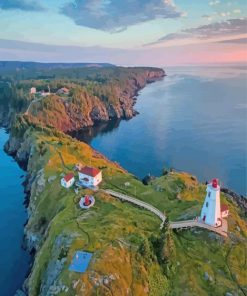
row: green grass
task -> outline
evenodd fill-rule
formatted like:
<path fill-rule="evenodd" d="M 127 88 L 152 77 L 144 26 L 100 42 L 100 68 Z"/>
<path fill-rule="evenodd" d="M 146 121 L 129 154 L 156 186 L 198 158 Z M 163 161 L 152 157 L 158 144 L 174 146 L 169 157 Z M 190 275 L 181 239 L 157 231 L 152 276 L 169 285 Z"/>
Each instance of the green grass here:
<path fill-rule="evenodd" d="M 33 156 L 29 162 L 29 171 L 34 174 L 44 166 L 46 185 L 44 191 L 36 195 L 34 189 L 31 196 L 31 202 L 34 212 L 28 223 L 27 228 L 30 232 L 43 235 L 35 260 L 28 286 L 30 295 L 35 296 L 40 294 L 40 289 L 46 276 L 46 271 L 50 261 L 55 260 L 66 254 L 66 262 L 57 279 L 70 288 L 67 295 L 107 295 L 111 293 L 115 295 L 125 295 L 127 289 L 131 289 L 134 295 L 224 295 L 228 292 L 243 294 L 242 289 L 247 289 L 247 282 L 245 276 L 246 268 L 246 235 L 247 231 L 246 222 L 241 218 L 243 212 L 222 195 L 222 199 L 230 206 L 229 228 L 232 236 L 226 239 L 216 239 L 214 235 L 204 230 L 182 231 L 172 235 L 175 251 L 170 257 L 166 266 L 160 265 L 154 253 L 148 260 L 141 256 L 139 250 L 144 239 L 152 250 L 150 237 L 160 237 L 159 225 L 160 221 L 155 215 L 126 202 L 122 202 L 102 192 L 94 193 L 96 201 L 95 206 L 88 211 L 84 211 L 79 208 L 78 203 L 81 195 L 90 192 L 82 189 L 78 197 L 72 188 L 68 190 L 61 187 L 60 182 L 60 174 L 72 171 L 75 163 L 91 164 L 97 167 L 103 167 L 103 182 L 101 187 L 115 190 L 138 198 L 153 205 L 165 213 L 171 221 L 193 218 L 199 214 L 205 195 L 205 186 L 199 184 L 186 174 L 172 173 L 154 180 L 147 186 L 133 176 L 123 171 L 113 163 L 99 156 L 87 145 L 60 134 L 59 137 L 40 132 L 27 131 L 33 145 Z M 83 275 L 67 271 L 74 253 L 78 248 L 95 253 L 90 264 L 88 271 Z M 116 275 L 117 279 L 113 280 L 108 287 L 102 285 L 96 286 L 91 278 L 98 280 L 105 275 Z M 40 156 L 38 146 L 41 141 L 45 143 L 46 151 L 44 155 Z M 60 237 L 64 237 L 68 245 L 56 246 L 56 240 Z M 47 181 L 48 177 L 54 175 L 58 177 L 50 185 Z M 58 154 L 57 149 L 62 155 L 65 163 L 69 170 L 64 167 Z M 212 278 L 212 282 L 205 280 L 205 272 Z M 78 288 L 73 288 L 73 281 L 78 281 Z M 65 253 L 61 252 L 62 248 L 66 249 Z"/>

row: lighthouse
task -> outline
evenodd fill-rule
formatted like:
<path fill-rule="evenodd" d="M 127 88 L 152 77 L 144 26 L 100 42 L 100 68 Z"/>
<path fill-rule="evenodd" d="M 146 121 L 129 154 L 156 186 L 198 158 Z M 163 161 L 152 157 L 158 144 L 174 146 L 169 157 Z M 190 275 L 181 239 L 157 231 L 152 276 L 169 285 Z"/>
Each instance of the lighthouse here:
<path fill-rule="evenodd" d="M 220 187 L 218 183 L 218 179 L 213 179 L 212 182 L 207 185 L 206 193 L 206 197 L 201 211 L 200 220 L 204 223 L 205 223 L 214 227 L 217 227 L 222 225 L 222 217 L 220 201 Z"/>

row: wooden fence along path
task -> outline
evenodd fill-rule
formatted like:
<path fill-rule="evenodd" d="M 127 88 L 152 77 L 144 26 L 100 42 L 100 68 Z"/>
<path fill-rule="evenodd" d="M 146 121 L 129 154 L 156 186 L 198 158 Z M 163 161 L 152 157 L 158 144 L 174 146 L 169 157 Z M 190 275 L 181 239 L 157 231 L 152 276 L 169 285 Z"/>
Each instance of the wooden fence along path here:
<path fill-rule="evenodd" d="M 184 220 L 186 221 L 182 221 L 170 222 L 170 227 L 173 229 L 183 229 L 195 227 L 203 228 L 217 233 L 223 236 L 227 237 L 227 228 L 223 220 L 223 225 L 220 227 L 214 227 L 204 223 L 197 220 Z"/>
<path fill-rule="evenodd" d="M 170 222 L 170 227 L 173 229 L 185 229 L 195 227 L 203 228 L 217 233 L 221 235 L 226 237 L 227 235 L 227 225 L 225 220 L 223 220 L 223 223 L 221 227 L 217 227 L 217 228 L 211 226 L 197 220 L 185 220 L 187 221 L 182 221 Z M 166 218 L 165 214 L 153 206 L 136 198 L 127 195 L 108 189 L 102 191 L 108 194 L 121 200 L 126 201 L 146 209 L 146 210 L 150 211 L 160 218 L 162 222 L 160 226 L 162 228 Z"/>

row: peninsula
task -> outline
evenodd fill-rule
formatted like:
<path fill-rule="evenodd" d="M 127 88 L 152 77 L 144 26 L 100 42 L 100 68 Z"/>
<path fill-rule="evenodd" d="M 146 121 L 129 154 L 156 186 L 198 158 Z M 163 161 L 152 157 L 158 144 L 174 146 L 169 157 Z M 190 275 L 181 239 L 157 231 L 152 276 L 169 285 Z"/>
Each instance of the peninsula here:
<path fill-rule="evenodd" d="M 137 92 L 147 84 L 163 78 L 165 74 L 164 70 L 157 68 L 127 68 L 108 65 L 97 66 L 79 65 L 75 67 L 67 67 L 60 65 L 30 67 L 24 63 L 21 68 L 6 64 L 0 70 L 0 123 L 9 130 L 10 137 L 4 148 L 27 170 L 25 185 L 28 220 L 24 230 L 26 248 L 35 255 L 31 271 L 19 293 L 32 296 L 45 295 L 225 295 L 247 295 L 246 268 L 246 240 L 247 234 L 246 209 L 243 203 L 239 203 L 227 193 L 221 193 L 221 199 L 229 208 L 227 237 L 197 227 L 181 231 L 169 228 L 169 221 L 178 221 L 189 220 L 200 215 L 205 196 L 206 184 L 200 184 L 194 176 L 173 171 L 165 171 L 161 177 L 149 179 L 146 185 L 121 167 L 87 145 L 69 136 L 68 132 L 115 118 L 129 119 L 138 113 L 134 108 Z M 141 207 L 120 201 L 112 196 L 112 192 L 131 196 L 154 207 L 167 218 L 161 230 L 159 217 Z M 77 175 L 77 170 L 83 174 L 79 181 L 88 182 L 85 178 L 85 174 L 90 177 L 87 167 L 96 168 L 95 177 L 100 171 L 103 177 L 92 187 L 81 186 L 75 187 L 73 177 Z M 81 257 L 88 256 L 88 266 L 83 272 L 73 271 Z M 88 205 L 93 195 L 93 206 L 83 210 L 80 204 Z"/>

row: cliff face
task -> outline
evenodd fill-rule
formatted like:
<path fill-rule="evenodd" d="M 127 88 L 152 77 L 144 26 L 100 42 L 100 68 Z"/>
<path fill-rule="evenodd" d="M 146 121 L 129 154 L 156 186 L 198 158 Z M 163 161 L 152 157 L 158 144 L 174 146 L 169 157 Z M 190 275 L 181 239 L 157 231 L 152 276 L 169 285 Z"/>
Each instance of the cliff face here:
<path fill-rule="evenodd" d="M 36 252 L 31 272 L 23 288 L 28 296 L 67 295 L 128 295 L 131 290 L 132 295 L 191 295 L 208 295 L 212 294 L 216 295 L 239 294 L 241 288 L 246 290 L 245 261 L 245 245 L 247 234 L 247 226 L 241 210 L 228 198 L 222 196 L 223 202 L 228 204 L 230 209 L 229 226 L 229 238 L 225 241 L 216 235 L 208 232 L 196 229 L 177 233 L 159 231 L 160 222 L 157 217 L 133 205 L 120 202 L 100 190 L 98 192 L 81 189 L 78 195 L 74 192 L 73 188 L 67 189 L 61 187 L 60 180 L 63 174 L 73 171 L 74 165 L 78 162 L 100 168 L 103 172 L 103 181 L 100 188 L 110 188 L 130 195 L 137 194 L 138 198 L 151 204 L 167 214 L 172 221 L 194 218 L 200 211 L 205 195 L 205 187 L 197 182 L 195 178 L 185 174 L 172 173 L 154 180 L 146 186 L 115 164 L 103 157 L 88 146 L 56 130 L 40 126 L 22 116 L 16 122 L 11 131 L 11 136 L 4 149 L 14 155 L 18 163 L 26 163 L 27 176 L 25 189 L 29 195 L 28 214 L 28 221 L 24 231 L 28 250 Z M 81 274 L 71 272 L 68 268 L 76 250 L 85 250 L 93 253 L 93 258 L 86 272 Z M 96 202 L 94 207 L 87 211 L 80 210 L 78 203 L 81 197 L 86 194 L 94 195 Z M 234 271 L 237 281 L 231 277 Z M 225 285 L 217 285 L 221 281 Z"/>
<path fill-rule="evenodd" d="M 145 70 L 129 77 L 118 83 L 113 83 L 109 86 L 111 94 L 111 98 L 104 99 L 106 97 L 100 93 L 106 90 L 96 90 L 95 95 L 93 94 L 94 90 L 90 93 L 83 88 L 77 87 L 71 90 L 71 94 L 66 98 L 53 95 L 43 98 L 37 99 L 30 103 L 30 105 L 26 114 L 34 121 L 42 122 L 43 124 L 52 126 L 64 132 L 81 129 L 81 128 L 94 125 L 95 122 L 102 121 L 107 121 L 113 118 L 123 118 L 128 119 L 134 117 L 138 112 L 133 108 L 136 101 L 135 95 L 147 84 L 155 81 L 164 77 L 165 73 L 162 69 L 157 69 L 155 70 Z"/>
<path fill-rule="evenodd" d="M 25 165 L 27 172 L 25 187 L 29 197 L 28 210 L 28 221 L 24 231 L 28 250 L 36 252 L 31 272 L 24 286 L 25 293 L 30 296 L 65 295 L 156 295 L 236 295 L 247 290 L 245 271 L 246 264 L 245 245 L 247 234 L 246 222 L 243 218 L 243 213 L 227 195 L 221 198 L 230 207 L 229 228 L 229 239 L 225 241 L 216 235 L 197 229 L 175 233 L 168 229 L 159 231 L 160 223 L 158 218 L 142 209 L 119 201 L 100 190 L 98 192 L 82 189 L 77 195 L 72 187 L 67 190 L 61 186 L 60 181 L 64 174 L 73 171 L 76 163 L 98 167 L 104 173 L 101 188 L 109 188 L 130 195 L 135 195 L 140 199 L 151 204 L 167 214 L 172 221 L 194 218 L 200 211 L 205 195 L 205 187 L 187 174 L 172 173 L 153 180 L 146 186 L 116 164 L 111 162 L 84 143 L 78 141 L 61 132 L 92 125 L 97 121 L 106 121 L 110 118 L 131 118 L 135 113 L 133 106 L 137 92 L 147 84 L 161 78 L 165 73 L 161 70 L 146 69 L 104 87 L 93 88 L 91 93 L 82 87 L 74 87 L 68 97 L 50 96 L 46 98 L 33 100 L 25 114 L 16 115 L 13 109 L 0 111 L 0 124 L 10 125 L 11 118 L 15 118 L 11 125 L 9 141 L 5 145 L 6 151 L 14 156 L 19 163 Z M 70 272 L 68 268 L 76 250 L 85 250 L 93 253 L 93 258 L 86 272 L 82 274 Z M 84 194 L 93 194 L 97 203 L 88 211 L 80 210 L 79 201 Z M 27 103 L 24 99 L 24 103 L 17 104 L 22 111 Z"/>
<path fill-rule="evenodd" d="M 16 161 L 26 162 L 27 172 L 26 189 L 29 193 L 30 199 L 28 210 L 29 219 L 24 231 L 28 249 L 36 251 L 32 270 L 25 284 L 25 291 L 29 296 L 64 295 L 128 295 L 131 290 L 132 295 L 192 295 L 216 295 L 239 294 L 241 288 L 246 290 L 245 261 L 245 247 L 247 228 L 241 211 L 233 202 L 222 194 L 222 199 L 230 207 L 229 228 L 229 238 L 225 241 L 214 234 L 197 229 L 177 233 L 159 231 L 160 223 L 159 219 L 144 210 L 127 203 L 123 203 L 101 191 L 95 192 L 82 189 L 78 195 L 71 188 L 67 190 L 59 185 L 62 174 L 72 171 L 76 162 L 100 168 L 103 172 L 103 182 L 100 188 L 110 188 L 131 195 L 136 191 L 140 199 L 153 205 L 167 214 L 172 221 L 192 218 L 199 213 L 205 196 L 205 186 L 198 183 L 195 178 L 185 174 L 175 172 L 156 179 L 146 186 L 141 182 L 93 150 L 87 145 L 53 129 L 43 128 L 20 120 L 17 125 L 22 132 L 12 131 L 12 135 L 6 146 L 6 150 L 16 155 Z M 85 250 L 93 253 L 93 258 L 86 272 L 82 274 L 70 272 L 68 268 L 76 250 Z M 96 205 L 87 211 L 81 210 L 78 205 L 81 195 L 94 194 Z M 66 168 L 60 158 L 58 152 L 62 155 Z M 232 278 L 233 271 L 237 280 Z"/>
<path fill-rule="evenodd" d="M 1 103 L 0 105 L 0 126 L 8 129 L 9 128 L 11 124 L 11 120 L 13 119 L 14 115 L 14 110 L 10 110 L 12 109 L 8 106 L 1 106 Z"/>

